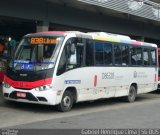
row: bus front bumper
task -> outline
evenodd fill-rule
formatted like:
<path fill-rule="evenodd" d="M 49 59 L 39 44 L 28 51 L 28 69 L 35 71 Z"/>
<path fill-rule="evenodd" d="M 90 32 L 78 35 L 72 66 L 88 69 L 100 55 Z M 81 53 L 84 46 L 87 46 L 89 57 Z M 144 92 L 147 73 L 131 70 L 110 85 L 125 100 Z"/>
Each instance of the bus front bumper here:
<path fill-rule="evenodd" d="M 35 89 L 28 90 L 18 89 L 12 88 L 14 87 L 7 88 L 3 86 L 3 95 L 5 99 L 19 102 L 33 103 L 38 104 L 51 105 L 55 105 L 59 103 L 56 103 L 57 92 L 52 89 L 45 90 L 43 91 L 38 91 Z"/>

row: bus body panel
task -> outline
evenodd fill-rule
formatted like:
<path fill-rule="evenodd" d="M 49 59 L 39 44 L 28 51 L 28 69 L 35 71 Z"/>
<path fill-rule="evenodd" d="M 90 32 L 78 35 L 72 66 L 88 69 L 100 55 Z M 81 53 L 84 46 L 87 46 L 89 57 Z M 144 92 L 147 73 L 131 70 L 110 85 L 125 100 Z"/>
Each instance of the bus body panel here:
<path fill-rule="evenodd" d="M 57 92 L 52 89 L 45 91 L 37 91 L 34 89 L 30 90 L 16 89 L 12 87 L 5 89 L 7 88 L 3 87 L 3 94 L 8 93 L 10 97 L 11 93 L 16 92 L 14 93 L 18 92 L 25 93 L 29 93 L 33 95 L 37 100 L 35 100 L 35 101 L 31 99 L 21 98 L 13 98 L 5 97 L 6 99 L 15 101 L 26 102 L 34 103 L 38 104 L 51 105 L 56 105 L 56 100 Z M 46 98 L 47 101 L 41 101 L 37 98 L 41 97 Z"/>
<path fill-rule="evenodd" d="M 79 68 L 71 70 L 65 73 L 60 76 L 57 76 L 55 84 L 58 86 L 54 89 L 60 90 L 61 88 L 62 92 L 62 95 L 67 88 L 71 87 L 75 87 L 77 91 L 78 95 L 78 102 L 81 101 L 94 100 L 102 98 L 116 97 L 127 96 L 130 87 L 133 83 L 137 84 L 137 94 L 149 92 L 155 90 L 156 90 L 156 83 L 155 79 L 156 69 L 154 68 L 149 68 L 137 67 L 135 70 L 135 67 L 85 67 L 81 67 L 83 68 Z M 95 76 L 97 76 L 97 82 L 96 86 L 94 86 Z M 61 98 L 60 98 L 58 102 L 60 102 Z"/>
<path fill-rule="evenodd" d="M 156 84 L 156 83 L 154 79 L 155 77 L 152 72 L 155 72 L 155 68 L 142 68 L 140 67 L 135 70 L 135 68 L 131 67 L 120 67 L 122 68 L 116 67 L 84 67 L 80 68 L 74 69 L 54 78 L 52 83 L 53 87 L 52 89 L 44 91 L 36 91 L 35 89 L 29 90 L 24 90 L 16 89 L 12 87 L 7 89 L 3 87 L 3 92 L 6 93 L 12 93 L 13 91 L 31 93 L 36 97 L 42 97 L 42 94 L 47 100 L 47 102 L 43 102 L 37 101 L 39 102 L 28 101 L 24 99 L 18 99 L 17 101 L 25 102 L 29 102 L 41 104 L 45 104 L 54 105 L 59 104 L 62 98 L 62 96 L 65 90 L 70 87 L 74 87 L 76 88 L 78 97 L 77 98 L 77 102 L 83 101 L 94 100 L 104 98 L 116 97 L 127 96 L 131 84 L 136 83 L 138 88 L 137 93 L 137 94 L 149 92 L 157 89 Z M 97 82 L 96 86 L 94 85 L 95 81 L 95 76 L 97 76 Z M 16 101 L 16 99 L 7 98 L 7 99 Z M 137 76 L 134 77 L 135 72 L 137 72 Z M 60 91 L 60 95 L 56 94 Z M 127 72 L 127 76 L 125 75 Z M 118 70 L 121 69 L 121 71 Z"/>

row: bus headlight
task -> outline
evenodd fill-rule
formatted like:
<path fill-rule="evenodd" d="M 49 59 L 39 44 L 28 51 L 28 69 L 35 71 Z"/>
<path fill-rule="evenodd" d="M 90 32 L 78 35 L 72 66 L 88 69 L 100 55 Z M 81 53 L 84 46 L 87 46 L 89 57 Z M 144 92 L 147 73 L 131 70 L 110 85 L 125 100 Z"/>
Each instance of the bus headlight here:
<path fill-rule="evenodd" d="M 42 86 L 35 88 L 36 91 L 43 91 L 48 90 L 52 88 L 52 85 L 46 85 Z"/>
<path fill-rule="evenodd" d="M 11 87 L 8 83 L 4 82 L 3 81 L 3 86 L 6 88 L 10 88 Z"/>

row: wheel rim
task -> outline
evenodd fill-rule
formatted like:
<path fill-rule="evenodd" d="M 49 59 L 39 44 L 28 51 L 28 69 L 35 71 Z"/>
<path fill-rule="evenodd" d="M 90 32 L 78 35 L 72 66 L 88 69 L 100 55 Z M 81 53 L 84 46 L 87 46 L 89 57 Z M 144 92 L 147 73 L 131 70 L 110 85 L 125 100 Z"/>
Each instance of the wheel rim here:
<path fill-rule="evenodd" d="M 71 100 L 69 96 L 65 96 L 67 97 L 64 97 L 63 101 L 64 107 L 69 107 L 71 103 Z"/>

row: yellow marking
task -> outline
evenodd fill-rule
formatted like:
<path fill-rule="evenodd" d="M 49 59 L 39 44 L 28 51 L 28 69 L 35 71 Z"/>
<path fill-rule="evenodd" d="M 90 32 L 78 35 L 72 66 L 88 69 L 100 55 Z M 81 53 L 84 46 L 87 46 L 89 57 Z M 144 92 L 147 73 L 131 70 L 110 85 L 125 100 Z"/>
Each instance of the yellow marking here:
<path fill-rule="evenodd" d="M 116 42 L 120 42 L 120 40 L 121 39 L 112 37 L 98 36 L 93 36 L 93 39 L 97 40 L 106 41 Z"/>

